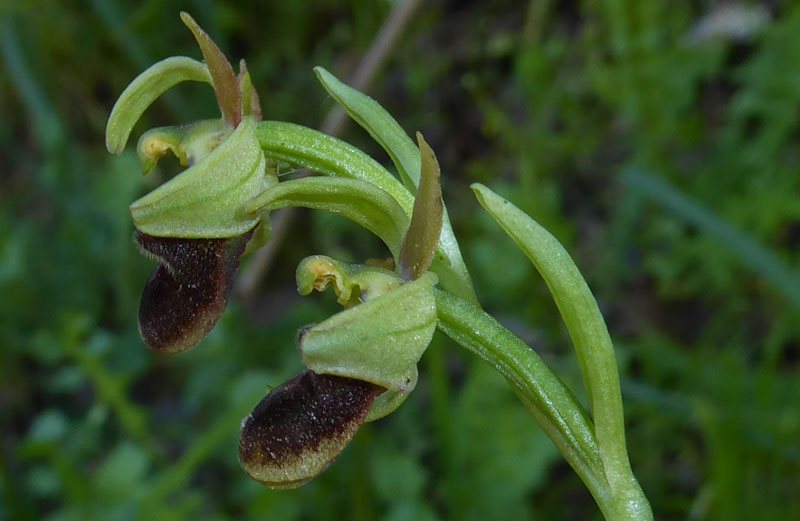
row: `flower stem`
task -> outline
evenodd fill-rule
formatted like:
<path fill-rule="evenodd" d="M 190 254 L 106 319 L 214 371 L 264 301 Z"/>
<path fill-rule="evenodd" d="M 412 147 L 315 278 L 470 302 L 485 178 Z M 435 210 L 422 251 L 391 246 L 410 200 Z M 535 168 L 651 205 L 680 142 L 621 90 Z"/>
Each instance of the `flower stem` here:
<path fill-rule="evenodd" d="M 629 469 L 630 480 L 618 480 L 617 486 L 611 486 L 607 477 L 608 472 L 601 458 L 592 422 L 573 394 L 542 360 L 537 352 L 478 307 L 445 291 L 435 290 L 439 322 L 439 329 L 461 346 L 482 358 L 493 366 L 505 377 L 542 429 L 550 438 L 590 491 L 607 520 L 652 521 L 649 503 Z"/>

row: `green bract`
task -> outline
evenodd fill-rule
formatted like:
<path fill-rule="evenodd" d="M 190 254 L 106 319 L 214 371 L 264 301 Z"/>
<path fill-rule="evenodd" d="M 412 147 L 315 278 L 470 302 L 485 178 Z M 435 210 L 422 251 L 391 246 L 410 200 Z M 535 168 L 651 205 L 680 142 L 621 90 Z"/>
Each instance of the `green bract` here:
<path fill-rule="evenodd" d="M 403 238 L 409 224 L 409 219 L 393 197 L 373 184 L 357 179 L 327 177 L 309 177 L 281 182 L 264 191 L 245 206 L 245 212 L 251 216 L 285 207 L 303 207 L 324 210 L 344 216 L 377 235 L 384 242 L 395 257 L 399 254 Z"/>
<path fill-rule="evenodd" d="M 401 176 L 402 184 L 411 194 L 415 194 L 420 181 L 421 169 L 421 156 L 420 151 L 398 122 L 379 104 L 368 96 L 346 85 L 322 67 L 315 67 L 316 74 L 323 86 L 357 123 L 365 129 L 388 154 Z M 440 277 L 441 283 L 444 288 L 467 300 L 477 304 L 477 299 L 468 270 L 463 260 L 460 249 L 445 207 L 439 245 L 432 268 Z"/>

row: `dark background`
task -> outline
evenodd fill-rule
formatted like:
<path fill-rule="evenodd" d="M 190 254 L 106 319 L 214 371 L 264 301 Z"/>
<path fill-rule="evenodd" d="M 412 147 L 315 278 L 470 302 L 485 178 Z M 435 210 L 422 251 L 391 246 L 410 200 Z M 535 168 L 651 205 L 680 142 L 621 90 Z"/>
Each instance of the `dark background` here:
<path fill-rule="evenodd" d="M 136 254 L 127 205 L 159 181 L 141 177 L 132 143 L 120 158 L 105 152 L 103 127 L 114 100 L 140 71 L 169 55 L 201 56 L 190 33 L 178 20 L 179 9 L 189 10 L 234 62 L 245 56 L 267 117 L 318 127 L 333 105 L 310 70 L 319 63 L 345 80 L 352 73 L 394 4 L 388 0 L 217 2 L 0 0 L 0 228 L 0 520 L 352 519 L 357 520 L 600 519 L 588 492 L 495 372 L 439 335 L 423 359 L 419 387 L 396 413 L 363 429 L 331 469 L 298 491 L 269 491 L 244 476 L 236 457 L 239 422 L 266 392 L 301 369 L 294 345 L 296 330 L 337 310 L 331 295 L 299 298 L 294 289 L 294 267 L 306 255 L 322 253 L 354 262 L 387 254 L 367 232 L 331 214 L 300 212 L 253 296 L 235 299 L 213 333 L 197 349 L 176 357 L 156 357 L 141 344 L 136 327 L 137 300 L 153 264 Z M 554 233 L 571 252 L 598 298 L 616 345 L 622 379 L 632 465 L 659 519 L 800 519 L 800 274 L 800 8 L 794 2 L 584 1 L 428 1 L 417 11 L 369 91 L 411 133 L 420 129 L 439 156 L 450 215 L 483 305 L 536 349 L 584 400 L 572 347 L 546 288 L 527 261 L 477 204 L 467 186 L 478 180 L 505 195 Z M 134 131 L 218 115 L 212 91 L 205 85 L 187 83 L 157 101 Z M 352 122 L 341 135 L 388 165 L 388 157 Z M 161 174 L 177 170 L 177 162 L 165 161 Z"/>

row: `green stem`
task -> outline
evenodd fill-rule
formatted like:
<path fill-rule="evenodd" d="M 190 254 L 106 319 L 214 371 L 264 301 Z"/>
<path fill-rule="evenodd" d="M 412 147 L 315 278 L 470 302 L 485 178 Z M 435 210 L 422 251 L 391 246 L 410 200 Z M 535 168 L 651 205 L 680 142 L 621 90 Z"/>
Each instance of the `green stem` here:
<path fill-rule="evenodd" d="M 590 400 L 595 434 L 605 477 L 612 495 L 615 519 L 652 519 L 652 511 L 631 469 L 626 446 L 621 390 L 613 346 L 607 327 L 593 295 L 581 273 L 567 252 L 554 236 L 519 209 L 481 184 L 475 183 L 472 187 L 479 202 L 517 244 L 544 279 L 553 296 L 573 342 Z"/>
<path fill-rule="evenodd" d="M 544 362 L 534 350 L 478 307 L 445 291 L 435 290 L 440 330 L 456 342 L 495 367 L 508 381 L 530 413 L 583 481 L 596 501 L 607 520 L 651 521 L 652 515 L 649 504 L 634 478 L 626 487 L 612 487 L 607 479 L 608 472 L 601 458 L 593 426 L 585 411 L 571 392 Z"/>
<path fill-rule="evenodd" d="M 435 290 L 440 330 L 457 343 L 492 365 L 505 377 L 542 428 L 586 484 L 598 503 L 605 502 L 609 492 L 591 422 L 573 394 L 544 362 L 536 352 L 492 317 L 476 306 L 445 291 Z"/>

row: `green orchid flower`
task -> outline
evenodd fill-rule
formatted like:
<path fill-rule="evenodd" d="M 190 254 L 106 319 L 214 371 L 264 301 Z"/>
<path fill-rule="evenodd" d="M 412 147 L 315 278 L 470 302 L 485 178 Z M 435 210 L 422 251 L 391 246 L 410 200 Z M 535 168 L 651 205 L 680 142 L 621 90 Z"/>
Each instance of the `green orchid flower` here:
<path fill-rule="evenodd" d="M 571 257 L 555 238 L 510 202 L 480 184 L 472 185 L 479 203 L 524 252 L 548 285 L 573 341 L 589 399 L 590 413 L 533 349 L 481 309 L 442 200 L 439 165 L 432 151 L 419 133 L 416 144 L 376 101 L 344 84 L 323 68 L 314 69 L 324 88 L 390 155 L 399 179 L 362 151 L 331 136 L 291 123 L 261 120 L 260 102 L 243 61 L 238 76 L 220 50 L 186 12 L 180 17 L 194 34 L 206 62 L 176 56 L 155 64 L 129 84 L 112 110 L 106 133 L 107 150 L 120 154 L 141 114 L 165 91 L 184 80 L 211 83 L 220 108 L 221 118 L 144 132 L 136 146 L 145 174 L 167 153 L 173 153 L 187 169 L 129 206 L 141 252 L 159 262 L 143 291 L 138 323 L 146 345 L 158 352 L 177 353 L 200 343 L 224 312 L 241 255 L 265 242 L 269 235 L 268 212 L 283 207 L 322 209 L 347 217 L 380 237 L 393 257 L 380 265 L 353 265 L 322 256 L 309 257 L 299 264 L 295 277 L 301 295 L 333 288 L 344 310 L 299 332 L 298 349 L 306 370 L 270 392 L 241 423 L 239 460 L 249 476 L 271 488 L 296 488 L 325 470 L 342 452 L 364 422 L 376 420 L 396 410 L 417 386 L 417 365 L 437 329 L 499 371 L 588 488 L 607 520 L 652 520 L 653 513 L 630 467 L 625 440 L 621 391 L 611 339 L 593 295 Z M 277 164 L 307 168 L 323 176 L 277 182 Z"/>
<path fill-rule="evenodd" d="M 410 223 L 399 247 L 397 269 L 343 263 L 324 256 L 309 257 L 299 264 L 296 274 L 298 291 L 302 295 L 332 287 L 345 310 L 300 332 L 298 347 L 307 370 L 269 393 L 243 421 L 239 446 L 240 462 L 249 476 L 272 488 L 293 488 L 303 484 L 327 468 L 350 442 L 363 423 L 384 417 L 398 408 L 416 386 L 418 377 L 417 364 L 430 343 L 437 326 L 437 311 L 434 287 L 440 278 L 430 270 L 438 246 L 443 220 L 439 166 L 432 151 L 419 135 L 420 150 L 423 156 L 419 186 Z"/>
<path fill-rule="evenodd" d="M 137 149 L 145 175 L 154 168 L 161 157 L 170 152 L 188 169 L 131 204 L 129 208 L 136 230 L 135 239 L 143 254 L 157 261 L 158 265 L 144 288 L 139 314 L 139 327 L 143 340 L 154 351 L 175 354 L 197 345 L 213 328 L 225 309 L 240 258 L 258 227 L 257 239 L 263 244 L 269 232 L 269 223 L 263 215 L 246 215 L 242 208 L 250 199 L 277 183 L 277 177 L 261 149 L 255 134 L 256 123 L 261 119 L 260 103 L 244 62 L 240 62 L 240 74 L 236 76 L 229 62 L 210 38 L 187 13 L 180 16 L 193 33 L 205 58 L 205 64 L 187 57 L 172 57 L 155 64 L 137 77 L 123 92 L 111 112 L 106 131 L 106 146 L 111 153 L 122 153 L 133 127 L 147 107 L 168 89 L 182 81 L 203 81 L 213 85 L 222 118 L 177 126 L 153 129 L 140 136 Z"/>

